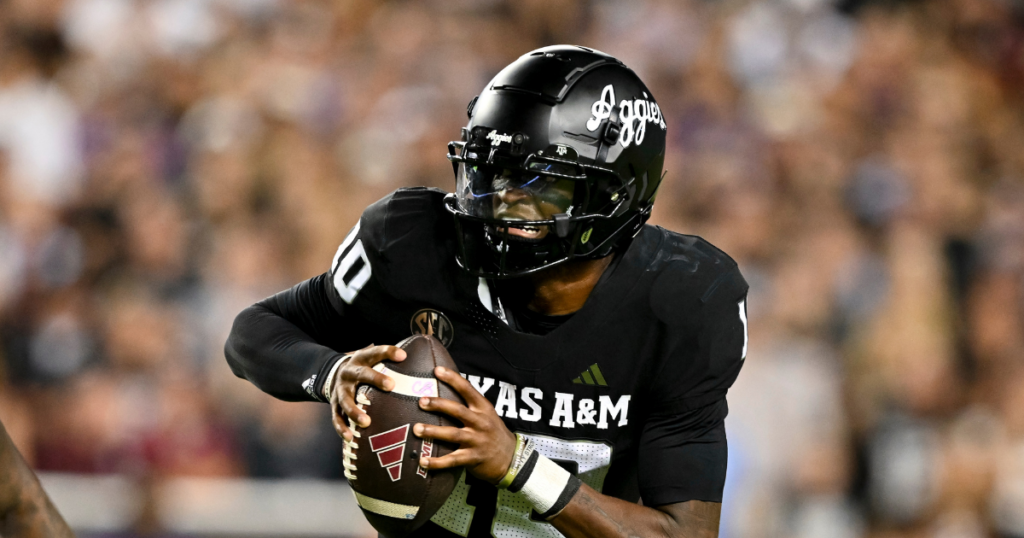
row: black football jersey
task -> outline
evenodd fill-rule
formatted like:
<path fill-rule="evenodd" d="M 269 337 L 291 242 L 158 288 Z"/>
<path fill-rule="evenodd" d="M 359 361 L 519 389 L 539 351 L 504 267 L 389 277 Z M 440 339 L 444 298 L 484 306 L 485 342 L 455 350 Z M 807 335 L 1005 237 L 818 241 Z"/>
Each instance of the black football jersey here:
<path fill-rule="evenodd" d="M 510 430 L 531 436 L 542 454 L 561 464 L 599 492 L 632 501 L 661 486 L 638 484 L 638 464 L 645 450 L 644 425 L 721 403 L 720 421 L 724 416 L 724 396 L 743 365 L 747 344 L 745 303 L 747 285 L 733 260 L 702 239 L 646 225 L 598 283 L 582 308 L 545 336 L 516 332 L 506 321 L 506 312 L 492 282 L 474 277 L 457 267 L 454 223 L 442 207 L 443 192 L 426 188 L 401 189 L 370 206 L 339 247 L 326 278 L 329 303 L 340 317 L 333 345 L 344 352 L 373 344 L 394 344 L 412 334 L 433 334 L 444 343 L 465 378 L 492 402 Z M 522 497 L 465 476 L 445 505 L 416 536 L 492 535 L 497 536 L 560 536 L 551 525 L 538 520 Z"/>

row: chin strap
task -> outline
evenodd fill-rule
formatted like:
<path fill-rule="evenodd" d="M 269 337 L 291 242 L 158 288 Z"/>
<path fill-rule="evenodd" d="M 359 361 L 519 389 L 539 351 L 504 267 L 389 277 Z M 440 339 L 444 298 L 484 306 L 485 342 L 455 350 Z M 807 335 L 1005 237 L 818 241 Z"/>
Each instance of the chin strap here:
<path fill-rule="evenodd" d="M 615 240 L 607 240 L 590 252 L 584 255 L 577 255 L 573 257 L 584 259 L 597 259 L 605 257 L 616 251 L 623 251 L 627 249 L 635 237 L 642 230 L 643 226 L 650 218 L 653 204 L 648 204 L 648 206 L 635 214 L 623 224 L 620 228 L 609 236 Z"/>

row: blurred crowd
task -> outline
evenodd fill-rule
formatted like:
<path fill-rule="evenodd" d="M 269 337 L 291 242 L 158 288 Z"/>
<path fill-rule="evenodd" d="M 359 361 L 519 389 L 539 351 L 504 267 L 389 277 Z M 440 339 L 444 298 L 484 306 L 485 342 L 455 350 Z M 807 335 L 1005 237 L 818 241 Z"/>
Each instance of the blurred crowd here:
<path fill-rule="evenodd" d="M 464 124 L 466 104 L 499 69 L 530 49 L 554 43 L 579 43 L 613 54 L 635 69 L 651 88 L 669 125 L 668 173 L 651 222 L 706 238 L 736 258 L 750 284 L 750 357 L 730 397 L 730 470 L 721 534 L 728 538 L 1024 538 L 1024 16 L 1013 0 L 842 2 L 819 0 L 0 0 L 0 419 L 37 470 L 83 473 L 124 473 L 149 481 L 168 476 L 340 477 L 340 448 L 325 405 L 278 402 L 231 375 L 221 349 L 235 313 L 254 301 L 326 270 L 336 248 L 365 206 L 397 187 L 422 184 L 451 190 L 453 179 L 444 148 Z"/>

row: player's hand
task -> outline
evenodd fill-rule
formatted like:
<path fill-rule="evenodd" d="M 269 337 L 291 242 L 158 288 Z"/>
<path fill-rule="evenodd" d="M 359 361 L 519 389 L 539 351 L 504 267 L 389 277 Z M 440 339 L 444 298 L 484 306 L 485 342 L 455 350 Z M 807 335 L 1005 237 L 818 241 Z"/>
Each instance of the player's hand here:
<path fill-rule="evenodd" d="M 425 410 L 441 412 L 455 418 L 463 424 L 463 428 L 418 424 L 412 430 L 418 437 L 448 441 L 459 445 L 458 449 L 442 457 L 436 458 L 421 457 L 418 464 L 425 469 L 441 469 L 460 466 L 465 466 L 472 475 L 495 485 L 505 476 L 515 452 L 516 438 L 507 428 L 490 402 L 467 381 L 455 372 L 438 366 L 434 371 L 437 379 L 448 384 L 458 392 L 467 403 L 466 405 L 441 397 L 425 397 L 420 399 L 420 407 Z"/>
<path fill-rule="evenodd" d="M 353 435 L 344 418 L 346 415 L 361 428 L 367 428 L 371 422 L 369 415 L 359 409 L 355 400 L 355 390 L 359 384 L 368 384 L 384 391 L 391 391 L 394 387 L 394 381 L 387 376 L 372 369 L 375 365 L 385 360 L 400 361 L 406 359 L 406 352 L 397 346 L 370 346 L 354 353 L 339 369 L 334 378 L 331 393 L 332 423 L 336 432 L 348 441 L 353 441 Z"/>

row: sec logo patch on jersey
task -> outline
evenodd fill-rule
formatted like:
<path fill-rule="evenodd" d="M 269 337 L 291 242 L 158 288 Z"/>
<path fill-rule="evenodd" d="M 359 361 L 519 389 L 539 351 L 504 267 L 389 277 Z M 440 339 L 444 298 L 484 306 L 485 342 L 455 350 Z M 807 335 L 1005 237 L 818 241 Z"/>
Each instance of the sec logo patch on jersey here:
<path fill-rule="evenodd" d="M 446 349 L 450 345 L 454 337 L 454 328 L 450 320 L 440 311 L 428 308 L 417 311 L 410 320 L 410 330 L 412 335 L 431 335 L 438 339 Z"/>

